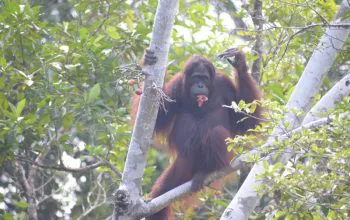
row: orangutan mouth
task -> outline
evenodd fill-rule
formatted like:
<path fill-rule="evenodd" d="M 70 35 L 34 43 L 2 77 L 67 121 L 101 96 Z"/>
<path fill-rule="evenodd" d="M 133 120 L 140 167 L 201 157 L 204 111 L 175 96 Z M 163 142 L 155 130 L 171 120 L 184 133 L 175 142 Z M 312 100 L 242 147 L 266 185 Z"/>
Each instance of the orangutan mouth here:
<path fill-rule="evenodd" d="M 198 107 L 202 107 L 204 104 L 204 103 L 208 101 L 208 97 L 204 95 L 198 95 L 196 99 L 198 106 Z"/>

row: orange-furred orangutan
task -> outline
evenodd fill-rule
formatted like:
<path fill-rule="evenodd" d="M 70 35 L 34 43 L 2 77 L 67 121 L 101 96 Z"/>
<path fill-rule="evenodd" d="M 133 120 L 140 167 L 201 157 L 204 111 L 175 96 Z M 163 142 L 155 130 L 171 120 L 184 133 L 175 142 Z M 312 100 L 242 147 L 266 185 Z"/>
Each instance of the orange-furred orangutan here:
<path fill-rule="evenodd" d="M 187 62 L 182 72 L 175 75 L 164 87 L 165 94 L 175 101 L 165 101 L 164 106 L 159 110 L 154 131 L 165 135 L 174 158 L 155 183 L 150 194 L 152 199 L 187 181 L 193 179 L 192 191 L 196 191 L 200 189 L 207 174 L 228 165 L 233 156 L 232 152 L 228 152 L 225 140 L 229 138 L 233 138 L 238 134 L 244 134 L 248 129 L 254 128 L 260 121 L 256 118 L 260 116 L 261 107 L 257 107 L 251 118 L 240 120 L 246 116 L 222 105 L 231 105 L 232 101 L 238 102 L 242 100 L 248 103 L 261 99 L 261 94 L 258 89 L 257 83 L 247 71 L 247 66 L 244 53 L 237 49 L 232 48 L 222 53 L 220 57 L 228 60 L 236 70 L 234 74 L 237 74 L 235 83 L 228 77 L 216 71 L 212 62 L 202 56 L 193 56 Z M 169 206 L 159 212 L 147 217 L 148 220 L 162 220 L 171 219 Z M 144 65 L 153 65 L 157 60 L 153 52 L 147 50 L 144 59 Z M 134 112 L 138 109 L 134 107 Z"/>

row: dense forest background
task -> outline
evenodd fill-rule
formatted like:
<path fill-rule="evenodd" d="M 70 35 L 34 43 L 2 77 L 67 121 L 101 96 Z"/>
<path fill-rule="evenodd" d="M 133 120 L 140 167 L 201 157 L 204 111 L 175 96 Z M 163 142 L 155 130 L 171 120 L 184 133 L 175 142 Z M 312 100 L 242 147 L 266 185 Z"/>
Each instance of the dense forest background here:
<path fill-rule="evenodd" d="M 2 219 L 110 219 L 113 211 L 113 195 L 120 182 L 132 129 L 130 125 L 130 101 L 143 78 L 139 61 L 150 42 L 157 1 L 129 0 L 5 0 L 0 2 L 0 214 Z M 335 16 L 341 1 L 319 0 L 302 1 L 298 0 L 204 1 L 181 0 L 173 29 L 167 72 L 168 78 L 180 71 L 188 57 L 196 53 L 208 57 L 220 71 L 229 74 L 233 69 L 216 55 L 231 47 L 238 47 L 245 51 L 253 76 L 257 79 L 264 94 L 268 114 L 264 126 L 256 130 L 259 136 L 238 138 L 230 146 L 240 155 L 246 146 L 259 145 L 282 117 L 286 110 L 285 106 L 320 38 Z M 290 138 L 285 145 L 292 146 L 295 154 L 287 166 L 271 165 L 261 177 L 267 180 L 263 188 L 269 191 L 268 198 L 275 198 L 272 204 L 269 199 L 263 200 L 254 214 L 254 218 L 347 219 L 350 214 L 350 176 L 350 143 L 349 96 L 342 103 L 323 116 L 333 118 L 332 123 L 311 131 L 306 130 Z M 179 219 L 218 219 L 235 194 L 237 180 L 232 184 L 219 191 L 211 189 L 203 190 L 198 196 L 202 204 L 194 210 L 186 210 L 177 203 Z M 349 73 L 350 42 L 348 39 L 339 53 L 316 98 L 316 102 L 338 81 Z M 167 164 L 166 148 L 158 146 L 149 151 L 143 182 L 143 192 L 147 193 L 155 179 Z M 348 12 L 338 19 L 347 20 L 350 16 Z"/>

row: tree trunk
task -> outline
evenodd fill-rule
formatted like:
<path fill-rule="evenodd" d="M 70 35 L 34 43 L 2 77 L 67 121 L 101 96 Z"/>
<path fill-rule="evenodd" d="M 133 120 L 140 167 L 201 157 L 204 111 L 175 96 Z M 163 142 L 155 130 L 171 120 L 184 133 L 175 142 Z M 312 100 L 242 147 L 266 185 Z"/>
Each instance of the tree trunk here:
<path fill-rule="evenodd" d="M 143 71 L 146 75 L 143 94 L 142 94 L 133 132 L 122 177 L 122 182 L 115 195 L 115 208 L 114 219 L 136 219 L 140 218 L 140 213 L 144 212 L 144 205 L 143 200 L 139 197 L 142 195 L 141 188 L 141 183 L 146 163 L 146 156 L 151 140 L 159 107 L 159 91 L 162 88 L 167 65 L 167 60 L 170 43 L 171 32 L 178 6 L 178 0 L 160 0 L 158 4 L 152 35 L 151 45 L 149 49 L 153 51 L 158 59 L 157 64 L 150 66 L 144 66 Z"/>

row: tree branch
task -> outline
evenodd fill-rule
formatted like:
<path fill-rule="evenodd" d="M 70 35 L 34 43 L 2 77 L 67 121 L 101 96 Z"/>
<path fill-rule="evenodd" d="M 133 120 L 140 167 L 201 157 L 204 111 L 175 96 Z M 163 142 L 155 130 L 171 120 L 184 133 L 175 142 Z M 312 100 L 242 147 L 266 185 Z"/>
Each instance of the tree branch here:
<path fill-rule="evenodd" d="M 83 211 L 77 219 L 77 220 L 86 219 L 87 216 L 96 209 L 103 205 L 107 204 L 108 201 L 107 200 L 108 196 L 104 188 L 101 184 L 102 177 L 102 173 L 99 174 L 96 181 L 96 185 L 88 194 L 87 199 L 89 207 L 86 209 L 83 205 Z M 95 188 L 98 191 L 96 192 L 95 193 Z"/>
<path fill-rule="evenodd" d="M 28 211 L 29 219 L 32 220 L 37 220 L 38 218 L 37 207 L 36 200 L 33 183 L 26 177 L 24 168 L 23 167 L 16 159 L 15 161 L 14 159 L 13 164 L 16 170 L 16 175 L 21 185 L 28 204 Z"/>
<path fill-rule="evenodd" d="M 154 65 L 149 66 L 147 65 L 143 67 L 142 72 L 146 75 L 143 92 L 141 98 L 134 128 L 130 143 L 125 165 L 122 178 L 122 182 L 119 188 L 115 194 L 115 200 L 114 219 L 136 219 L 140 216 L 139 213 L 142 212 L 143 202 L 139 195 L 142 195 L 141 188 L 141 184 L 142 178 L 146 164 L 146 156 L 151 140 L 159 107 L 159 97 L 157 93 L 158 88 L 162 88 L 163 86 L 167 63 L 168 54 L 170 43 L 171 32 L 178 6 L 178 0 L 159 0 L 152 33 L 152 38 L 150 48 L 158 59 Z"/>
<path fill-rule="evenodd" d="M 337 104 L 345 98 L 345 97 L 350 95 L 350 74 L 349 74 L 344 77 L 329 90 L 319 101 L 308 113 L 305 117 L 303 121 L 303 123 L 308 123 L 311 121 L 313 121 L 318 118 L 323 113 L 327 113 L 327 110 L 331 109 L 336 107 Z"/>
<path fill-rule="evenodd" d="M 293 35 L 293 37 L 295 37 L 294 35 L 300 34 L 308 29 L 319 27 L 335 28 L 342 29 L 346 29 L 350 28 L 350 23 L 346 22 L 343 22 L 335 24 L 330 24 L 318 23 L 305 26 L 301 27 L 295 26 L 291 26 L 285 27 L 287 26 L 281 26 L 273 25 L 266 28 L 264 28 L 260 31 L 264 32 L 276 29 L 288 29 L 297 30 Z M 253 30 L 239 29 L 240 31 L 253 32 L 257 32 L 257 30 Z"/>
<path fill-rule="evenodd" d="M 104 166 L 109 168 L 119 177 L 121 177 L 122 176 L 120 172 L 116 170 L 116 168 L 111 164 L 107 161 L 101 161 L 84 167 L 78 168 L 71 168 L 67 167 L 62 164 L 58 166 L 46 165 L 42 164 L 38 162 L 34 161 L 24 158 L 16 156 L 14 158 L 17 160 L 19 160 L 30 164 L 37 167 L 44 169 L 48 169 L 60 171 L 75 173 L 84 172 Z"/>
<path fill-rule="evenodd" d="M 344 41 L 349 37 L 350 29 L 340 29 L 328 28 L 323 36 L 320 40 L 317 50 L 315 50 L 308 63 L 287 104 L 288 109 L 296 108 L 307 113 L 311 105 L 312 101 L 318 92 L 325 76 L 331 67 L 338 53 L 338 51 L 332 46 L 333 44 L 340 48 L 344 45 Z M 265 170 L 262 162 L 259 163 L 255 164 L 245 181 L 230 204 L 221 217 L 222 220 L 229 219 L 248 219 L 248 218 L 260 200 L 260 197 L 256 191 L 256 186 L 258 186 L 262 183 L 255 176 Z M 286 114 L 283 121 L 277 126 L 275 128 L 267 142 L 273 139 L 275 135 L 283 134 L 283 130 L 287 130 L 287 131 L 296 127 L 300 124 L 301 120 L 298 116 L 291 112 Z M 340 9 L 343 13 L 349 10 L 350 5 L 344 0 Z M 289 123 L 290 127 L 286 128 L 282 125 Z M 272 163 L 275 161 L 267 160 L 268 162 Z M 343 14 L 338 13 L 338 17 Z"/>
<path fill-rule="evenodd" d="M 336 28 L 343 28 L 348 29 L 350 28 L 350 24 L 349 23 L 341 24 L 327 24 L 323 23 L 321 24 L 314 24 L 308 25 L 304 27 L 300 28 L 301 29 L 297 31 L 289 37 L 284 50 L 280 58 L 280 60 L 282 60 L 286 53 L 288 49 L 290 43 L 293 38 L 298 35 L 304 32 L 309 29 L 317 27 L 321 27 Z M 279 62 L 277 65 L 278 66 Z M 330 36 L 331 38 L 331 35 Z"/>

